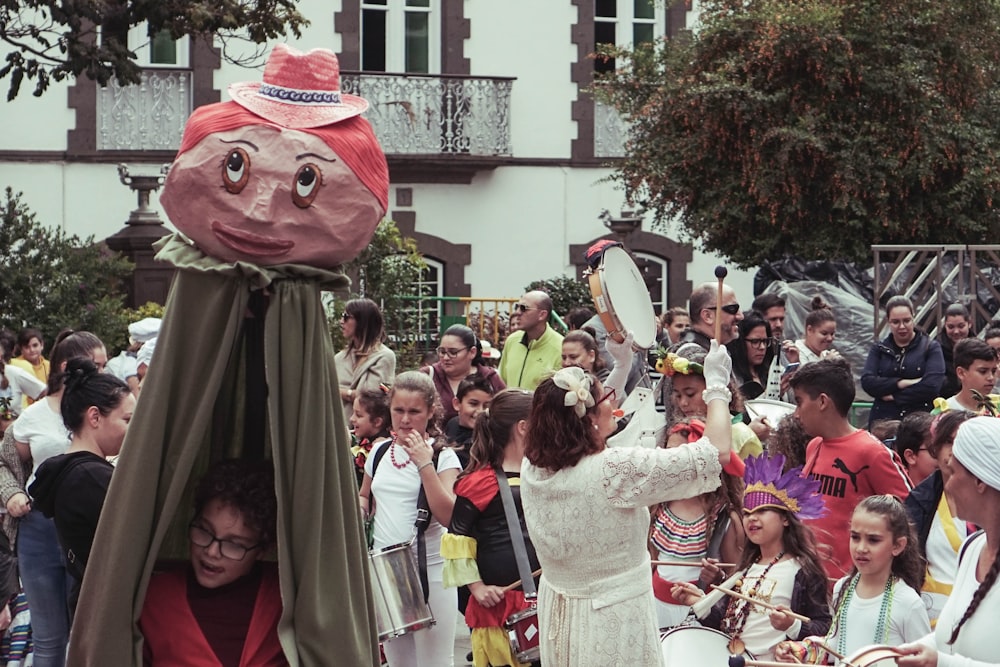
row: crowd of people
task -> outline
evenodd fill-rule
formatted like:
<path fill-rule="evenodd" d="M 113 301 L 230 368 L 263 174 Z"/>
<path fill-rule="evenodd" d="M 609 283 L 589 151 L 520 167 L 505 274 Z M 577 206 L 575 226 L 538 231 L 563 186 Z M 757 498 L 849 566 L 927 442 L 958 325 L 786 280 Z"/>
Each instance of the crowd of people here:
<path fill-rule="evenodd" d="M 889 335 L 873 344 L 859 379 L 873 401 L 866 429 L 855 426 L 855 372 L 835 348 L 837 317 L 823 299 L 814 298 L 800 338 L 786 337 L 785 303 L 773 293 L 761 295 L 744 311 L 731 288 L 709 283 L 694 288 L 687 308 L 671 308 L 657 321 L 657 350 L 635 353 L 630 335 L 618 342 L 587 308 L 567 314 L 573 329 L 564 336 L 552 328 L 552 299 L 542 291 L 527 292 L 516 302 L 499 364 L 473 330 L 457 323 L 442 331 L 434 357 L 413 369 L 398 369 L 378 305 L 366 298 L 347 301 L 339 323 L 348 345 L 334 359 L 353 440 L 360 510 L 372 553 L 404 547 L 411 552 L 422 596 L 437 623 L 386 637 L 381 645 L 386 664 L 434 667 L 454 664 L 454 626 L 461 614 L 470 631 L 475 666 L 660 665 L 673 628 L 696 627 L 715 630 L 732 653 L 785 662 L 832 663 L 869 645 L 891 646 L 900 666 L 1000 664 L 1000 654 L 986 641 L 1000 563 L 1000 412 L 995 395 L 1000 328 L 977 337 L 962 305 L 947 307 L 937 339 L 915 327 L 915 306 L 903 296 L 885 303 Z M 64 331 L 48 350 L 37 329 L 3 336 L 3 395 L 9 409 L 0 457 L 0 498 L 5 504 L 1 624 L 10 624 L 19 596 L 28 603 L 35 666 L 64 665 L 77 600 L 103 504 L 141 384 L 136 355 L 160 323 L 146 321 L 131 329 L 130 348 L 110 362 L 102 341 L 89 332 Z M 223 665 L 284 664 L 276 633 L 282 603 L 275 569 L 273 472 L 259 464 L 228 460 L 210 470 L 194 499 L 189 562 L 166 564 L 153 575 L 141 620 L 146 664 L 178 664 L 177 643 L 164 627 L 192 636 Z M 620 406 L 635 387 L 652 388 L 665 414 L 656 447 L 634 447 Z M 760 400 L 780 408 L 779 414 L 754 411 Z M 521 621 L 531 624 L 533 643 L 517 633 Z"/>

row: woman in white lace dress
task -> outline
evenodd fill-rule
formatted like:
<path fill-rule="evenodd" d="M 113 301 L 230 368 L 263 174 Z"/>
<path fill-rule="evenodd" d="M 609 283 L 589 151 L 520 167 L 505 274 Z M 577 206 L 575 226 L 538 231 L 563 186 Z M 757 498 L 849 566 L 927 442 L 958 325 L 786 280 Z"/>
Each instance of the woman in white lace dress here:
<path fill-rule="evenodd" d="M 650 561 L 646 546 L 650 505 L 673 499 L 691 497 L 717 488 L 722 465 L 730 461 L 731 433 L 728 409 L 731 363 L 727 351 L 714 343 L 704 363 L 707 386 L 703 395 L 709 407 L 704 438 L 681 449 L 606 448 L 605 439 L 615 430 L 613 389 L 606 390 L 597 379 L 575 367 L 562 369 L 539 385 L 535 392 L 522 473 L 522 495 L 525 517 L 543 571 L 539 588 L 539 606 L 541 662 L 547 667 L 663 666 L 650 575 Z M 608 385 L 615 386 L 614 375 Z"/>

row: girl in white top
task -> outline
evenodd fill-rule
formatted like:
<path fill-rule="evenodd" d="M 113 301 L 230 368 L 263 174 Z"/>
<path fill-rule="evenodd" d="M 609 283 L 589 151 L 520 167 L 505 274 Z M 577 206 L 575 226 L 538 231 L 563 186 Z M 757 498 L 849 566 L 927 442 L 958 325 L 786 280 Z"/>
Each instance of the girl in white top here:
<path fill-rule="evenodd" d="M 815 296 L 811 303 L 811 310 L 805 319 L 805 334 L 803 338 L 795 341 L 795 347 L 798 352 L 798 361 L 802 364 L 811 363 L 838 353 L 831 348 L 836 334 L 837 324 L 832 310 L 821 297 Z"/>
<path fill-rule="evenodd" d="M 876 645 L 898 646 L 903 643 L 916 640 L 930 632 L 927 610 L 918 592 L 924 576 L 923 562 L 914 533 L 903 504 L 892 495 L 875 495 L 862 500 L 855 509 L 850 524 L 850 550 L 854 567 L 851 573 L 837 582 L 834 588 L 834 621 L 822 644 L 842 655 L 849 656 L 865 646 Z M 775 652 L 776 659 L 785 662 L 802 661 L 823 664 L 830 662 L 828 654 L 809 638 L 804 642 L 781 642 Z"/>
<path fill-rule="evenodd" d="M 952 592 L 942 611 L 934 632 L 913 643 L 905 644 L 899 647 L 903 655 L 896 660 L 899 667 L 983 667 L 1000 665 L 1000 644 L 997 640 L 997 619 L 1000 615 L 1000 587 L 995 586 L 1000 570 L 1000 418 L 981 416 L 966 421 L 959 427 L 950 459 L 946 464 L 952 472 L 944 488 L 956 505 L 956 514 L 962 519 L 982 526 L 983 532 L 969 537 L 960 552 L 958 569 Z"/>
<path fill-rule="evenodd" d="M 383 645 L 390 667 L 449 667 L 453 665 L 454 633 L 457 620 L 457 595 L 455 589 L 445 589 L 442 584 L 443 560 L 440 554 L 440 541 L 450 520 L 455 500 L 453 486 L 461 467 L 457 455 L 450 449 L 435 447 L 435 437 L 440 435 L 437 417 L 441 410 L 433 382 L 427 374 L 414 370 L 397 375 L 390 393 L 390 411 L 393 428 L 392 439 L 379 444 L 366 461 L 364 478 L 359 496 L 362 513 L 367 517 L 370 508 L 374 511 L 374 551 L 412 541 L 417 514 L 417 503 L 420 487 L 424 488 L 432 519 L 424 534 L 429 600 L 436 622 L 434 626 L 391 639 Z M 416 559 L 418 543 L 414 539 L 411 548 Z"/>
<path fill-rule="evenodd" d="M 64 665 L 69 636 L 68 575 L 53 521 L 32 508 L 26 492 L 17 492 L 9 498 L 6 505 L 9 515 L 19 519 L 17 546 L 22 584 L 31 610 L 34 653 L 34 664 L 38 667 L 60 667 Z M 90 332 L 69 332 L 61 335 L 53 346 L 47 396 L 27 408 L 12 426 L 19 462 L 2 460 L 3 474 L 12 474 L 11 469 L 22 461 L 32 463 L 32 472 L 26 487 L 33 483 L 38 467 L 48 458 L 65 453 L 70 444 L 69 432 L 62 420 L 61 408 L 66 362 L 72 358 L 89 357 L 102 371 L 107 361 L 106 349 L 99 338 Z"/>

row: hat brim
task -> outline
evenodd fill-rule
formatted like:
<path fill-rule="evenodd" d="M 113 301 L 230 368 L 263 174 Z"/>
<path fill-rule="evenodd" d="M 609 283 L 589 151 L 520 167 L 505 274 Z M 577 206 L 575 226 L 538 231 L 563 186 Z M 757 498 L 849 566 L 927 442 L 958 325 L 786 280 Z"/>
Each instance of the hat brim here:
<path fill-rule="evenodd" d="M 341 93 L 341 103 L 336 105 L 296 104 L 267 99 L 257 94 L 261 84 L 257 82 L 232 83 L 227 89 L 233 101 L 257 115 L 280 126 L 295 129 L 313 128 L 333 124 L 357 116 L 366 111 L 369 105 L 367 100 L 357 96 Z"/>

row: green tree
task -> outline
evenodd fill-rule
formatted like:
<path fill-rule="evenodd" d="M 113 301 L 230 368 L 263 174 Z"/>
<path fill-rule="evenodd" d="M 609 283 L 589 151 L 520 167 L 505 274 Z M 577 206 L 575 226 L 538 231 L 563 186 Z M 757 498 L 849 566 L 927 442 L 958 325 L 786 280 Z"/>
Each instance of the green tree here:
<path fill-rule="evenodd" d="M 359 256 L 344 266 L 344 271 L 353 279 L 349 298 L 364 297 L 379 303 L 386 323 L 386 329 L 395 339 L 392 346 L 398 357 L 415 354 L 417 335 L 427 329 L 428 324 L 415 308 L 410 297 L 427 296 L 414 294 L 414 287 L 426 266 L 414 240 L 403 236 L 392 220 L 382 220 L 368 245 Z M 327 292 L 326 299 L 327 312 L 335 345 L 340 350 L 345 344 L 339 326 L 339 316 L 342 311 L 344 300 Z M 398 361 L 398 368 L 407 368 L 415 364 Z M 411 339 L 403 335 L 415 334 Z"/>
<path fill-rule="evenodd" d="M 82 241 L 76 236 L 67 236 L 63 231 L 44 226 L 21 200 L 21 193 L 16 194 L 8 187 L 0 207 L 0 325 L 18 332 L 24 325 L 41 329 L 49 346 L 60 330 L 67 327 L 95 332 L 112 350 L 125 338 L 128 322 L 124 309 L 125 279 L 133 269 L 131 262 L 111 252 L 102 244 L 95 243 L 93 237 Z"/>
<path fill-rule="evenodd" d="M 135 26 L 145 26 L 150 37 L 170 35 L 175 40 L 187 35 L 207 39 L 218 38 L 223 46 L 223 57 L 232 62 L 245 62 L 226 48 L 232 41 L 260 43 L 286 35 L 289 30 L 297 37 L 308 23 L 295 8 L 296 0 L 114 0 L 104 2 L 65 2 L 61 0 L 37 0 L 30 2 L 4 0 L 0 5 L 0 39 L 15 48 L 6 54 L 6 65 L 0 69 L 0 79 L 10 75 L 8 101 L 16 96 L 25 77 L 35 80 L 34 95 L 41 96 L 52 81 L 85 75 L 104 86 L 114 77 L 122 85 L 139 83 L 141 71 L 134 52 L 129 49 L 127 34 Z"/>
<path fill-rule="evenodd" d="M 534 281 L 525 287 L 525 292 L 536 290 L 544 291 L 553 300 L 553 308 L 556 314 L 563 318 L 574 308 L 581 307 L 593 309 L 593 299 L 588 284 L 581 280 L 565 276 L 557 276 L 552 278 Z"/>
<path fill-rule="evenodd" d="M 688 237 L 746 267 L 792 254 L 812 259 L 847 259 L 871 263 L 870 244 L 961 243 L 982 239 L 998 229 L 994 205 L 1000 183 L 1000 81 L 1000 3 L 994 0 L 936 3 L 917 0 L 705 0 L 697 33 L 649 47 L 602 50 L 620 66 L 595 88 L 597 95 L 615 105 L 631 124 L 625 158 L 612 177 L 625 187 L 628 199 L 653 211 L 661 225 L 676 218 Z"/>

